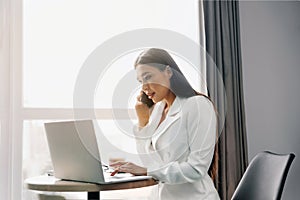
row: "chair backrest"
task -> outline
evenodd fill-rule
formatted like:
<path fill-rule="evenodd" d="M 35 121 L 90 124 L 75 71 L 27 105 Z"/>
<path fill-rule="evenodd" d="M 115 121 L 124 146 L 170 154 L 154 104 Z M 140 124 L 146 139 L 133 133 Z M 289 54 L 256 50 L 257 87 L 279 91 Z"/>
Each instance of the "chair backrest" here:
<path fill-rule="evenodd" d="M 279 200 L 281 197 L 286 178 L 291 164 L 295 156 L 293 153 L 287 154 L 276 154 L 268 151 L 264 151 L 257 154 L 252 160 L 246 170 L 235 191 L 232 197 L 232 200 Z"/>

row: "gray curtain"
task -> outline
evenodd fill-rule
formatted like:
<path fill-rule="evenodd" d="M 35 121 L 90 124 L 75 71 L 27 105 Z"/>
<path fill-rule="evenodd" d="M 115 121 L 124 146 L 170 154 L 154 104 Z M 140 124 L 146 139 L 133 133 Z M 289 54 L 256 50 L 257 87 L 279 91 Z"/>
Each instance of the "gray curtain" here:
<path fill-rule="evenodd" d="M 247 149 L 247 143 L 245 121 L 245 115 L 243 91 L 242 69 L 241 50 L 239 27 L 239 6 L 238 1 L 203 1 L 204 18 L 205 28 L 205 46 L 207 53 L 206 57 L 208 93 L 215 105 L 219 115 L 219 128 L 218 155 L 219 156 L 218 167 L 217 182 L 215 182 L 217 189 L 222 200 L 230 199 L 234 191 L 248 164 Z"/>

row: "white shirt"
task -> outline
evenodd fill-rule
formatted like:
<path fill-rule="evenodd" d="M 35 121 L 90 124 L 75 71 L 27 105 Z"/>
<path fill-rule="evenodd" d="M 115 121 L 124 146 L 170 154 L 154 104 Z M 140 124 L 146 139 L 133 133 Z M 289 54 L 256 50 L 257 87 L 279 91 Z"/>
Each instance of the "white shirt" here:
<path fill-rule="evenodd" d="M 218 194 L 210 177 L 207 172 L 211 163 L 213 157 L 216 138 L 216 115 L 212 103 L 206 98 L 200 95 L 188 98 L 184 98 L 176 97 L 168 112 L 164 121 L 158 126 L 165 106 L 165 102 L 160 102 L 154 105 L 153 111 L 150 117 L 148 124 L 140 130 L 136 125 L 134 131 L 137 145 L 137 149 L 144 164 L 147 168 L 147 174 L 152 176 L 156 179 L 160 181 L 159 188 L 159 199 L 164 200 L 169 200 L 183 199 L 187 200 L 204 199 L 214 200 L 219 198 Z"/>

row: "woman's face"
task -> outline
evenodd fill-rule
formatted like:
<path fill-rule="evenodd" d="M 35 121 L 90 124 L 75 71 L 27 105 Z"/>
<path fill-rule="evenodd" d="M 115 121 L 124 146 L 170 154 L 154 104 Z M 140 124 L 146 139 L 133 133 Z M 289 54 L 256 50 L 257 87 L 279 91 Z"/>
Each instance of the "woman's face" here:
<path fill-rule="evenodd" d="M 149 65 L 138 65 L 136 68 L 137 79 L 142 85 L 142 91 L 147 95 L 150 100 L 151 98 L 153 102 L 156 103 L 166 98 L 171 93 L 170 86 L 170 80 L 171 74 L 170 70 L 166 69 L 163 71 L 161 71 L 155 67 L 153 67 Z"/>

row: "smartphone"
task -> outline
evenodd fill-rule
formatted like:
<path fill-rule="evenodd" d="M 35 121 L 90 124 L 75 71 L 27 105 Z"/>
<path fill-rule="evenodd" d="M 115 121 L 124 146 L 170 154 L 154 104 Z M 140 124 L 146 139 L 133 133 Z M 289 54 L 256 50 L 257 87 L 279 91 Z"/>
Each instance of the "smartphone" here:
<path fill-rule="evenodd" d="M 143 92 L 141 98 L 141 102 L 145 104 L 150 108 L 154 105 L 154 102 L 150 99 L 149 99 L 147 95 Z"/>

